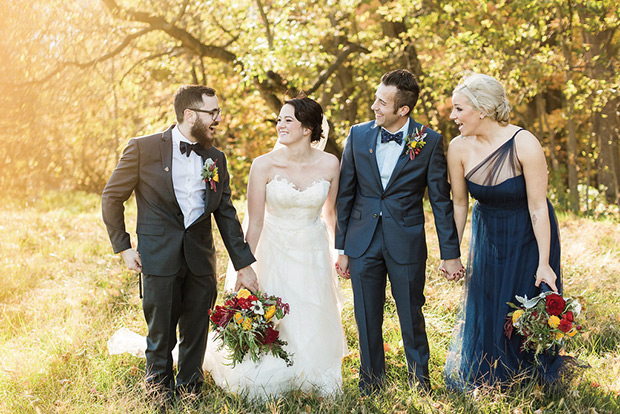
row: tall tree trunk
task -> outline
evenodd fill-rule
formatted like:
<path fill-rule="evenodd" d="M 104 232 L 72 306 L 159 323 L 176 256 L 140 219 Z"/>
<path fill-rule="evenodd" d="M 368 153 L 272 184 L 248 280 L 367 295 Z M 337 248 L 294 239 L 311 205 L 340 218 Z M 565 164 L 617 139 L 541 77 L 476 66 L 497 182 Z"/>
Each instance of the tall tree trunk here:
<path fill-rule="evenodd" d="M 598 164 L 598 178 L 599 184 L 605 187 L 605 198 L 608 203 L 618 203 L 619 191 L 618 178 L 618 160 L 619 156 L 618 151 L 618 132 L 616 126 L 617 118 L 615 111 L 618 104 L 618 99 L 613 99 L 608 102 L 600 112 L 595 112 L 593 126 L 599 149 Z"/>

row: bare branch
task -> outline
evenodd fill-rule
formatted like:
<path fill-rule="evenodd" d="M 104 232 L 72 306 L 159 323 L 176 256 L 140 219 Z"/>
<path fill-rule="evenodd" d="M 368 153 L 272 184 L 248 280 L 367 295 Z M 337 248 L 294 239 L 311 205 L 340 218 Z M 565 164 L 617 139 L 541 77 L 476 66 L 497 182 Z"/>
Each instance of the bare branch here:
<path fill-rule="evenodd" d="M 187 9 L 189 2 L 189 0 L 185 0 L 185 1 L 179 12 L 179 13 L 175 19 L 171 22 L 172 25 L 176 25 L 176 23 L 178 23 L 184 15 Z"/>
<path fill-rule="evenodd" d="M 365 53 L 370 53 L 369 50 L 357 44 L 347 44 L 340 52 L 333 63 L 319 75 L 319 77 L 314 84 L 306 93 L 310 95 L 317 91 L 325 82 L 337 69 L 347 58 L 351 54 L 356 52 Z"/>
<path fill-rule="evenodd" d="M 159 30 L 163 31 L 175 39 L 181 41 L 183 47 L 187 50 L 197 55 L 209 57 L 226 62 L 235 62 L 237 59 L 236 55 L 221 47 L 210 45 L 206 45 L 187 31 L 174 25 L 174 24 L 166 21 L 163 17 L 151 15 L 145 12 L 123 9 L 120 8 L 114 0 L 101 0 L 108 8 L 114 17 L 126 20 L 139 22 L 147 24 L 153 30 Z"/>
<path fill-rule="evenodd" d="M 270 29 L 270 24 L 267 16 L 264 10 L 264 7 L 261 0 L 255 0 L 265 27 L 266 34 L 270 50 L 273 50 L 273 36 Z"/>
<path fill-rule="evenodd" d="M 127 35 L 117 47 L 111 51 L 90 61 L 84 62 L 65 61 L 58 64 L 56 68 L 42 78 L 40 79 L 30 81 L 11 85 L 15 87 L 21 87 L 29 85 L 40 84 L 46 82 L 66 68 L 72 66 L 80 68 L 86 68 L 91 67 L 101 62 L 111 58 L 121 53 L 135 39 L 155 29 L 147 28 L 137 32 Z"/>
<path fill-rule="evenodd" d="M 119 81 L 119 84 L 123 82 L 126 76 L 131 72 L 137 67 L 142 64 L 148 61 L 160 58 L 164 56 L 173 54 L 182 49 L 179 47 L 174 47 L 166 51 L 161 53 L 153 54 L 139 60 L 126 71 L 123 75 Z"/>

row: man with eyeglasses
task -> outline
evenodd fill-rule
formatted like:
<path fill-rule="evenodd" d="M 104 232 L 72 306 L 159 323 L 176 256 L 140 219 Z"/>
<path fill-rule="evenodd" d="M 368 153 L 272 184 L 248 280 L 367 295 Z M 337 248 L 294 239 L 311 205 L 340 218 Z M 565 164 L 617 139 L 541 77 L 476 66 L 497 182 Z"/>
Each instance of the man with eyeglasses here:
<path fill-rule="evenodd" d="M 159 133 L 130 140 L 102 194 L 102 214 L 114 251 L 120 254 L 130 270 L 142 273 L 144 314 L 148 325 L 146 356 L 146 378 L 148 393 L 165 406 L 174 398 L 175 392 L 199 397 L 204 377 L 202 365 L 207 339 L 209 310 L 215 303 L 217 292 L 216 261 L 211 219 L 213 215 L 230 257 L 238 273 L 236 289 L 245 287 L 253 291 L 258 290 L 257 278 L 250 265 L 256 260 L 246 242 L 232 202 L 225 154 L 212 146 L 216 128 L 222 120 L 215 89 L 197 85 L 185 85 L 178 89 L 174 99 L 174 107 L 178 123 Z M 134 250 L 125 227 L 123 203 L 129 198 L 134 191 L 138 209 L 137 226 L 138 248 Z M 173 373 L 172 351 L 177 342 L 176 333 L 179 329 L 179 355 L 176 382 Z M 216 166 L 203 178 L 204 166 Z"/>

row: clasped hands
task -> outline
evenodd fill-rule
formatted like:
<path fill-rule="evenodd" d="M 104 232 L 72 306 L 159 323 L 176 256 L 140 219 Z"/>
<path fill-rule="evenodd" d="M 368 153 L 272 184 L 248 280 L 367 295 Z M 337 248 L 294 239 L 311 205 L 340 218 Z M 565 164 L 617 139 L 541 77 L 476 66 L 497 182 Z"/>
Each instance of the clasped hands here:
<path fill-rule="evenodd" d="M 440 264 L 439 269 L 443 275 L 447 280 L 452 280 L 457 281 L 465 276 L 465 269 L 461 262 L 460 258 L 455 258 L 457 259 L 442 260 Z"/>

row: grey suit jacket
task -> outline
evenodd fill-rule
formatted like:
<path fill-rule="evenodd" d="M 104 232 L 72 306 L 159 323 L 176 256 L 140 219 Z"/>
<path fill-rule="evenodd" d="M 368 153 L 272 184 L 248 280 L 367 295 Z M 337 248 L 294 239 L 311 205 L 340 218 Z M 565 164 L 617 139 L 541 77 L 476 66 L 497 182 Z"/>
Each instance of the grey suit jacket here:
<path fill-rule="evenodd" d="M 254 258 L 246 242 L 232 202 L 225 154 L 212 146 L 205 158 L 210 158 L 217 162 L 219 173 L 219 181 L 214 192 L 207 186 L 204 213 L 186 229 L 184 225 L 182 212 L 175 196 L 172 178 L 172 125 L 165 131 L 151 135 L 130 139 L 117 166 L 103 191 L 102 200 L 103 217 L 115 254 L 131 247 L 130 236 L 125 229 L 124 212 L 124 203 L 134 191 L 138 211 L 137 222 L 138 250 L 141 256 L 143 273 L 151 275 L 166 276 L 175 274 L 179 270 L 184 257 L 192 273 L 199 275 L 216 274 L 216 259 L 211 220 L 213 215 L 232 262 L 237 270 L 255 262 Z"/>
<path fill-rule="evenodd" d="M 336 249 L 344 249 L 345 254 L 351 257 L 360 257 L 369 246 L 381 215 L 384 239 L 391 256 L 397 263 L 404 264 L 421 262 L 427 258 L 424 224 L 423 197 L 427 189 L 435 220 L 442 259 L 452 259 L 460 256 L 456 227 L 453 218 L 453 208 L 447 176 L 447 170 L 441 135 L 427 127 L 426 143 L 414 160 L 410 160 L 405 150 L 401 153 L 387 186 L 383 189 L 376 157 L 377 136 L 380 131 L 374 120 L 351 127 L 342 157 L 337 206 L 338 214 L 335 245 Z M 409 134 L 423 126 L 410 118 Z"/>

